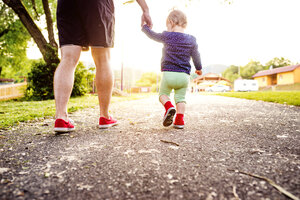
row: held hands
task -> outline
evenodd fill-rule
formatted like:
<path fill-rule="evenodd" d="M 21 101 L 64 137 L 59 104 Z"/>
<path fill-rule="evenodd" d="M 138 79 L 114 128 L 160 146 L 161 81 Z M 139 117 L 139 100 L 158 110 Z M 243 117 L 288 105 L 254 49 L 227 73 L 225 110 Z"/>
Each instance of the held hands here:
<path fill-rule="evenodd" d="M 143 27 L 145 24 L 151 29 L 153 25 L 152 22 L 149 12 L 149 10 L 147 4 L 145 0 L 136 0 L 139 5 L 141 8 L 143 12 L 141 19 L 141 26 Z"/>
<path fill-rule="evenodd" d="M 143 13 L 143 14 L 141 18 L 141 26 L 145 25 L 146 24 L 151 30 L 153 25 L 152 22 L 150 15 L 148 11 L 144 12 Z"/>
<path fill-rule="evenodd" d="M 200 76 L 202 75 L 202 70 L 196 70 L 195 73 Z"/>

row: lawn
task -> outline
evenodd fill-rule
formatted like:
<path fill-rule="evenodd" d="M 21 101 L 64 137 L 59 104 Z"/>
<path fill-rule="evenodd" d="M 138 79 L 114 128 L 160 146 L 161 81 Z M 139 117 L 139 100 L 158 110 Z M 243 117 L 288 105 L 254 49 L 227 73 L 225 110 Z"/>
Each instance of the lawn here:
<path fill-rule="evenodd" d="M 20 122 L 24 122 L 27 121 L 40 119 L 48 117 L 55 117 L 55 104 L 54 100 L 38 101 L 21 101 L 11 100 L 9 101 L 4 101 L 0 102 L 0 129 L 6 128 L 11 126 L 16 125 Z M 98 106 L 98 97 L 95 95 L 86 95 L 86 96 L 74 98 L 71 98 L 68 104 L 68 112 L 71 113 L 81 109 Z M 143 98 L 150 95 L 148 94 L 136 94 L 134 95 L 118 97 L 113 95 L 111 102 L 114 103 L 114 102 L 132 100 Z"/>
<path fill-rule="evenodd" d="M 262 100 L 262 101 L 278 103 L 283 104 L 298 106 L 300 106 L 300 91 L 267 91 L 263 92 L 237 92 L 219 93 L 215 93 L 215 95 L 217 95 L 231 97 L 241 98 L 253 100 Z"/>

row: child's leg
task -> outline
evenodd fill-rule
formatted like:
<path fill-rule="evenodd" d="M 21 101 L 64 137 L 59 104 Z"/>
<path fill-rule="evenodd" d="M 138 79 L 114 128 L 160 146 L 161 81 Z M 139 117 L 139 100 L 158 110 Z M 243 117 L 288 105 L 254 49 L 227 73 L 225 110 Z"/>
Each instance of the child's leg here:
<path fill-rule="evenodd" d="M 184 128 L 184 122 L 185 104 L 186 104 L 185 97 L 189 81 L 189 77 L 187 76 L 182 76 L 180 80 L 182 84 L 182 86 L 180 89 L 176 89 L 175 92 L 174 98 L 175 98 L 176 105 L 176 109 L 177 113 L 175 118 L 174 127 L 176 128 L 180 128 L 180 129 Z"/>
<path fill-rule="evenodd" d="M 176 108 L 177 112 L 175 119 L 174 126 L 174 128 L 178 128 L 180 129 L 184 128 L 184 120 L 185 106 L 185 102 L 180 102 L 176 104 Z"/>
<path fill-rule="evenodd" d="M 180 128 L 183 128 L 184 124 L 184 118 L 186 102 L 185 101 L 185 96 L 187 88 L 182 88 L 180 89 L 175 91 L 175 95 L 174 96 L 176 104 L 176 108 L 177 114 L 175 118 L 175 121 L 174 126 L 180 125 Z"/>
<path fill-rule="evenodd" d="M 178 114 L 184 114 L 185 112 L 185 106 L 186 106 L 185 102 L 180 102 L 176 104 L 177 115 Z"/>
<path fill-rule="evenodd" d="M 164 94 L 163 94 L 159 96 L 159 100 L 163 106 L 164 105 L 165 105 L 166 102 L 170 101 L 170 100 L 169 96 L 168 96 Z"/>
<path fill-rule="evenodd" d="M 168 77 L 168 73 L 163 72 L 162 77 L 162 78 L 159 90 L 159 100 L 164 107 L 166 103 L 169 102 L 168 104 L 171 103 L 170 99 L 169 97 L 172 90 L 172 89 L 169 85 Z M 172 106 L 174 107 L 173 104 Z"/>
<path fill-rule="evenodd" d="M 164 72 L 163 75 L 160 87 L 159 94 L 159 100 L 165 108 L 166 111 L 165 112 L 163 120 L 163 125 L 166 126 L 170 126 L 173 122 L 173 118 L 176 112 L 175 108 L 172 104 L 169 97 L 170 94 L 172 89 L 173 88 L 169 87 L 168 74 L 167 76 Z"/>

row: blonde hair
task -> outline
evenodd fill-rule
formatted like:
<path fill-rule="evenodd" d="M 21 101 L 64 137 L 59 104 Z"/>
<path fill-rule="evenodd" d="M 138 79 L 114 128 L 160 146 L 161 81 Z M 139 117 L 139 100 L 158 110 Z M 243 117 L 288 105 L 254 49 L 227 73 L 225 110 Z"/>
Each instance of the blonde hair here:
<path fill-rule="evenodd" d="M 183 28 L 186 28 L 187 24 L 187 19 L 186 14 L 179 10 L 174 10 L 170 12 L 167 18 L 167 21 L 171 22 L 171 24 L 172 22 L 174 26 L 175 25 L 179 26 Z"/>

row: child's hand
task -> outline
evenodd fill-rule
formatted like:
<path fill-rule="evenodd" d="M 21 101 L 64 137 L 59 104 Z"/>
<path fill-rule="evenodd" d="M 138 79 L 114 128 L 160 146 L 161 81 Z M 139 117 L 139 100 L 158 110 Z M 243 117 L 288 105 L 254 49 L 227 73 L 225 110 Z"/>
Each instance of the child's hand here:
<path fill-rule="evenodd" d="M 202 70 L 196 70 L 195 73 L 200 76 L 202 75 Z"/>
<path fill-rule="evenodd" d="M 151 30 L 153 25 L 152 23 L 152 20 L 150 16 L 149 12 L 144 12 L 142 16 L 142 23 L 141 24 L 142 26 L 146 24 Z"/>

